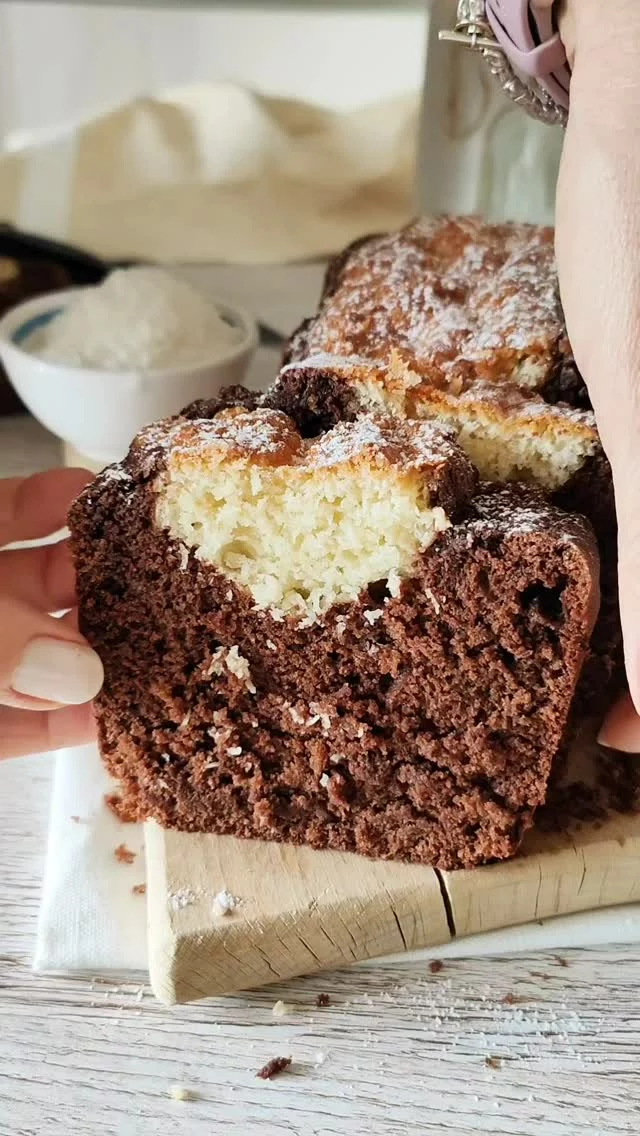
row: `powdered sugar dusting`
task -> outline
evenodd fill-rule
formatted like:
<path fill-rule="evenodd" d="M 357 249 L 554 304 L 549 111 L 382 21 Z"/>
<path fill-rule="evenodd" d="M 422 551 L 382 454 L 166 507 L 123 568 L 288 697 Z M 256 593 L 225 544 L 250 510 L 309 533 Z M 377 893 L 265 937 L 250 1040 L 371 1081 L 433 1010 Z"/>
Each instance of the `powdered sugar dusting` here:
<path fill-rule="evenodd" d="M 548 536 L 554 534 L 559 542 L 578 545 L 584 548 L 595 548 L 589 524 L 578 514 L 570 515 L 552 505 L 536 489 L 514 485 L 507 485 L 478 495 L 472 502 L 472 515 L 460 529 L 465 532 L 467 545 L 472 548 L 476 538 L 482 538 L 498 531 L 508 537 L 538 533 Z"/>
<path fill-rule="evenodd" d="M 431 422 L 403 421 L 391 415 L 370 415 L 364 414 L 354 422 L 339 423 L 334 429 L 314 440 L 309 447 L 309 463 L 319 469 L 348 463 L 366 456 L 371 463 L 377 465 L 392 465 L 399 469 L 434 469 L 445 463 L 457 453 L 453 442 L 454 434 L 446 428 Z"/>
<path fill-rule="evenodd" d="M 559 426 L 563 424 L 569 429 L 578 428 L 597 437 L 595 415 L 590 411 L 574 408 L 565 404 L 557 405 L 547 403 L 540 395 L 524 392 L 513 383 L 496 383 L 480 380 L 474 382 L 457 396 L 459 404 L 471 408 L 475 405 L 496 408 L 503 412 L 506 416 L 529 421 L 544 420 Z"/>
<path fill-rule="evenodd" d="M 132 478 L 130 472 L 120 463 L 116 463 L 105 468 L 100 475 L 101 480 L 107 482 L 131 482 Z"/>
<path fill-rule="evenodd" d="M 136 446 L 138 454 L 162 452 L 171 469 L 180 469 L 193 463 L 215 465 L 226 460 L 259 466 L 288 467 L 303 472 L 353 464 L 363 460 L 375 468 L 392 467 L 400 472 L 420 470 L 429 475 L 456 456 L 459 461 L 460 455 L 454 444 L 455 433 L 445 425 L 427 421 L 405 421 L 390 413 L 363 414 L 355 422 L 341 422 L 328 432 L 316 438 L 303 439 L 290 419 L 279 411 L 261 409 L 253 411 L 225 411 L 213 420 L 166 421 L 147 428 L 137 437 Z M 256 480 L 256 493 L 261 489 Z"/>
<path fill-rule="evenodd" d="M 520 385 L 538 388 L 548 379 L 558 343 L 564 332 L 560 310 L 552 230 L 521 224 L 489 225 L 475 218 L 443 219 L 419 221 L 400 232 L 374 238 L 352 251 L 341 266 L 316 319 L 300 335 L 300 349 L 305 356 L 327 353 L 352 362 L 359 358 L 386 360 L 394 346 L 419 372 L 434 381 L 449 381 L 455 377 L 514 378 Z M 528 365 L 519 372 L 523 355 Z"/>

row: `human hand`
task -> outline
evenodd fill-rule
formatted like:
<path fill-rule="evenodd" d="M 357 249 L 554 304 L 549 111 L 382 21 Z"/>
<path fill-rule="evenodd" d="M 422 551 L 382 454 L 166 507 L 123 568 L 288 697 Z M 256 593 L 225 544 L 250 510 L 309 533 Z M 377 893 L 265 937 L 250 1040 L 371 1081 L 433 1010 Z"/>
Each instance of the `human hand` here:
<path fill-rule="evenodd" d="M 95 731 L 90 701 L 99 691 L 103 678 L 102 663 L 77 630 L 73 609 L 64 618 L 55 618 L 50 613 L 75 607 L 74 569 L 67 541 L 26 549 L 5 549 L 6 544 L 45 537 L 64 527 L 69 504 L 92 476 L 83 470 L 61 469 L 23 479 L 0 480 L 0 685 L 0 759 L 80 744 L 91 740 Z"/>
<path fill-rule="evenodd" d="M 559 183 L 556 238 L 560 284 L 569 337 L 580 369 L 589 388 L 602 441 L 612 466 L 619 527 L 619 585 L 627 674 L 631 696 L 617 706 L 605 724 L 599 740 L 609 747 L 640 754 L 640 581 L 640 6 L 636 0 L 610 0 L 605 9 L 600 0 L 566 0 L 567 28 L 563 33 L 573 59 L 571 107 Z"/>

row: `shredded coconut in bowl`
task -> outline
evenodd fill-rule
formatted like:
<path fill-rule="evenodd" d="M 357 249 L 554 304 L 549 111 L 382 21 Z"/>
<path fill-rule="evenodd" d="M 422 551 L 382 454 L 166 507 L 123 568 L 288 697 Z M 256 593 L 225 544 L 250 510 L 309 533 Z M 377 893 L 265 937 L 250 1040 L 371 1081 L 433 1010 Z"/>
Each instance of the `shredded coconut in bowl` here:
<path fill-rule="evenodd" d="M 213 303 L 190 285 L 158 267 L 133 267 L 114 270 L 99 286 L 86 288 L 78 293 L 60 315 L 54 318 L 33 344 L 34 353 L 55 364 L 109 371 L 150 371 L 215 362 L 237 344 L 241 337 L 241 331 L 224 320 Z"/>

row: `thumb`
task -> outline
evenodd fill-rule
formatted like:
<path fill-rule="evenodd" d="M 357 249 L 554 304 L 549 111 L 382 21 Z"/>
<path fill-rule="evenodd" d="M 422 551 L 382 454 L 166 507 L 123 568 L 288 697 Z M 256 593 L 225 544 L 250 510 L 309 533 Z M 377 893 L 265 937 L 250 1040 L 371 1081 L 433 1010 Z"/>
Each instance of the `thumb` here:
<path fill-rule="evenodd" d="M 629 695 L 625 695 L 610 712 L 606 719 L 598 737 L 599 744 L 609 749 L 630 754 L 640 754 L 640 718 L 637 713 Z"/>
<path fill-rule="evenodd" d="M 0 705 L 18 708 L 41 710 L 61 705 L 78 705 L 89 701 L 99 692 L 103 679 L 103 668 L 99 658 L 68 620 L 57 619 L 33 609 L 23 602 L 0 594 Z"/>

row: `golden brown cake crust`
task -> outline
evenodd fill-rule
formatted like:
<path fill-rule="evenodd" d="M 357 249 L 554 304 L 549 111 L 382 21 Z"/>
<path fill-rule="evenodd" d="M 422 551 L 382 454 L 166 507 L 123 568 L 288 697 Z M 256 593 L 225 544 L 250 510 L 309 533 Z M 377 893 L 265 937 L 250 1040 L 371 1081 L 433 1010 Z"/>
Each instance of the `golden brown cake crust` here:
<path fill-rule="evenodd" d="M 386 362 L 394 348 L 422 376 L 444 386 L 480 378 L 495 382 L 513 378 L 528 389 L 541 389 L 553 378 L 568 350 L 557 285 L 552 230 L 526 224 L 489 225 L 478 218 L 420 219 L 397 233 L 371 237 L 352 246 L 330 266 L 318 314 L 304 324 L 290 344 L 287 360 L 299 360 L 319 352 Z"/>

